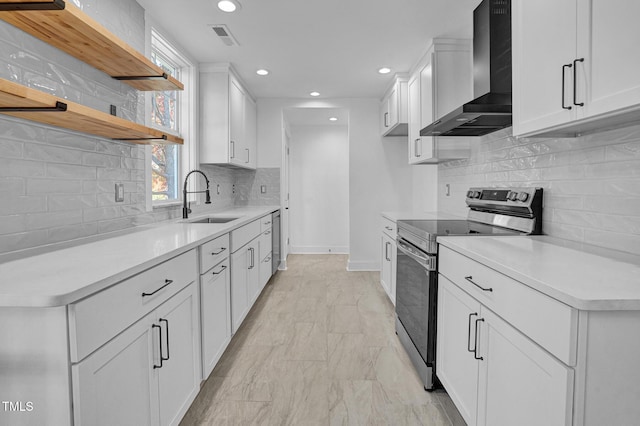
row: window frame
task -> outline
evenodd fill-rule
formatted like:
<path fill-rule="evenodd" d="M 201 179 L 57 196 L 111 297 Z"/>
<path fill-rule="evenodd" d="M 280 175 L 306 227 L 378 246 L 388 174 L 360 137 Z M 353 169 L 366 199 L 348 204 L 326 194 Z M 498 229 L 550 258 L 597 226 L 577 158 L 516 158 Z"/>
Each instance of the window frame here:
<path fill-rule="evenodd" d="M 178 198 L 169 200 L 152 200 L 152 146 L 145 146 L 145 180 L 146 210 L 151 212 L 155 208 L 175 206 L 183 204 L 181 183 L 189 170 L 197 169 L 197 146 L 196 142 L 197 128 L 197 83 L 198 69 L 195 61 L 169 37 L 169 33 L 157 24 L 149 14 L 145 12 L 146 27 L 145 32 L 145 49 L 147 56 L 151 57 L 153 39 L 163 45 L 163 54 L 181 65 L 180 81 L 184 84 L 184 89 L 178 97 L 179 104 L 177 121 L 177 125 L 180 135 L 184 140 L 184 145 L 177 145 L 179 150 L 178 161 Z M 144 110 L 145 124 L 150 127 L 160 129 L 167 133 L 167 129 L 157 125 L 151 121 L 151 110 L 154 100 L 154 92 L 146 92 L 144 96 Z M 195 191 L 195 184 L 190 181 L 188 191 Z M 190 201 L 195 201 L 195 197 L 190 196 Z"/>

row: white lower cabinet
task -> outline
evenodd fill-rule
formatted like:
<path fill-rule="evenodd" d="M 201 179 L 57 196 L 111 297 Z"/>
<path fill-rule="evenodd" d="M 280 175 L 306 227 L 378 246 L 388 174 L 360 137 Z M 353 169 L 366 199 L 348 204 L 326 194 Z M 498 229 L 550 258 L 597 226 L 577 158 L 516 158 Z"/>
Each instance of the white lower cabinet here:
<path fill-rule="evenodd" d="M 483 307 L 478 318 L 477 338 L 478 342 L 477 355 L 480 368 L 478 388 L 478 413 L 477 424 L 481 426 L 504 425 L 536 426 L 543 425 L 572 425 L 573 369 L 566 366 L 491 311 Z"/>
<path fill-rule="evenodd" d="M 231 339 L 231 331 L 230 278 L 229 259 L 226 259 L 201 276 L 201 307 L 202 329 L 202 346 L 203 380 L 207 379 L 229 343 Z"/>
<path fill-rule="evenodd" d="M 437 350 L 437 374 L 468 425 L 490 426 L 497 425 L 571 425 L 573 383 L 573 370 L 558 360 L 449 280 L 441 275 L 439 279 Z"/>
<path fill-rule="evenodd" d="M 380 281 L 382 286 L 392 303 L 395 305 L 396 283 L 397 246 L 396 243 L 397 227 L 397 223 L 383 216 L 382 221 L 381 254 L 381 268 Z"/>
<path fill-rule="evenodd" d="M 100 425 L 177 425 L 199 391 L 200 377 L 199 316 L 197 287 L 192 283 L 88 357 L 72 367 L 75 424 Z"/>
<path fill-rule="evenodd" d="M 258 242 L 256 238 L 248 244 L 231 255 L 231 298 L 232 320 L 232 332 L 235 333 L 238 329 L 249 311 L 258 294 L 260 293 L 259 278 Z"/>

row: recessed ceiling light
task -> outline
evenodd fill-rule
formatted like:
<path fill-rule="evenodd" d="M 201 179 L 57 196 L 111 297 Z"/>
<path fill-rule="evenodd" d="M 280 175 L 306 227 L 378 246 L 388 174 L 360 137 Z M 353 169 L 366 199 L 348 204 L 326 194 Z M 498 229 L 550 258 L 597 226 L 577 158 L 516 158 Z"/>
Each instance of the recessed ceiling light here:
<path fill-rule="evenodd" d="M 256 72 L 257 74 L 261 76 L 265 76 L 269 74 L 269 71 L 265 69 L 258 69 Z"/>
<path fill-rule="evenodd" d="M 218 8 L 223 11 L 229 13 L 233 12 L 242 7 L 240 5 L 236 0 L 219 0 L 217 4 Z"/>
<path fill-rule="evenodd" d="M 391 72 L 391 69 L 387 67 L 382 67 L 384 68 L 381 68 L 377 71 L 381 74 L 387 74 Z"/>
<path fill-rule="evenodd" d="M 320 96 L 320 93 L 316 91 L 312 91 L 314 92 L 310 92 L 310 96 L 316 97 Z"/>
<path fill-rule="evenodd" d="M 336 121 L 339 119 L 336 117 L 331 117 L 330 116 L 329 121 Z"/>

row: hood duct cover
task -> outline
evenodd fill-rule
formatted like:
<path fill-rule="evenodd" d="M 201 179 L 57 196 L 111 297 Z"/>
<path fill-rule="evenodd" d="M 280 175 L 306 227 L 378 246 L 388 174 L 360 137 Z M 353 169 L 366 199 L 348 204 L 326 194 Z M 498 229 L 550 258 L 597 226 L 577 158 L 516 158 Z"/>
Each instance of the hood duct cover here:
<path fill-rule="evenodd" d="M 474 11 L 473 61 L 474 65 L 474 99 L 442 117 L 420 131 L 420 136 L 481 136 L 512 125 L 512 73 L 511 36 L 511 0 L 484 0 Z"/>

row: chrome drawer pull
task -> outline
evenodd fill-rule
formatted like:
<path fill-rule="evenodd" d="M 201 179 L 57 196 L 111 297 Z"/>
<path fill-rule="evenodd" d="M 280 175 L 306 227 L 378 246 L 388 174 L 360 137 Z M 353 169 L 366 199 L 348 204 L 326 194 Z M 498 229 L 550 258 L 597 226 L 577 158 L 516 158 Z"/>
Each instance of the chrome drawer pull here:
<path fill-rule="evenodd" d="M 151 293 L 147 293 L 143 292 L 142 295 L 142 297 L 148 296 L 152 296 L 172 283 L 173 283 L 173 280 L 167 279 L 165 279 L 165 284 Z"/>
<path fill-rule="evenodd" d="M 394 229 L 388 226 L 385 226 L 385 230 L 386 229 L 390 231 L 391 231 Z"/>
<path fill-rule="evenodd" d="M 224 264 L 218 272 L 213 271 L 212 274 L 215 275 L 221 274 L 226 268 L 227 270 L 227 266 L 225 265 Z"/>
<path fill-rule="evenodd" d="M 227 249 L 223 247 L 221 248 L 220 249 L 220 250 L 216 252 L 212 252 L 211 255 L 216 256 L 214 255 L 218 255 L 220 254 L 226 250 Z"/>
<path fill-rule="evenodd" d="M 484 288 L 476 283 L 472 280 L 472 276 L 466 276 L 465 279 L 470 282 L 477 287 L 484 291 L 492 292 L 494 290 L 491 288 Z"/>

